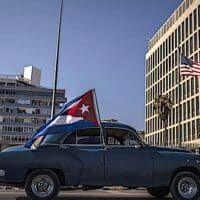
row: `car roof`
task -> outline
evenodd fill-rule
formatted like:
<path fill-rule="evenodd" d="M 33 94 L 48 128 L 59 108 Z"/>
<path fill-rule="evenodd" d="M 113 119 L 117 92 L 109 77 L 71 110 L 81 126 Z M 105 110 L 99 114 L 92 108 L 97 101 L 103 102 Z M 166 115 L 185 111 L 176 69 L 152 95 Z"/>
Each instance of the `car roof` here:
<path fill-rule="evenodd" d="M 113 128 L 122 129 L 131 130 L 135 132 L 137 131 L 132 127 L 128 125 L 117 122 L 110 122 L 102 121 L 101 123 L 104 129 L 105 128 Z M 56 136 L 57 138 L 57 135 L 60 139 L 60 135 L 59 137 L 60 134 L 48 134 L 44 137 L 46 138 L 44 143 L 49 143 L 49 139 L 50 140 Z M 68 132 L 64 131 L 64 129 L 61 131 L 58 132 L 62 134 L 61 137 L 62 138 L 63 133 L 67 135 L 68 134 L 72 132 L 70 131 Z M 85 129 L 91 128 L 95 128 L 100 127 L 96 125 L 94 126 L 88 127 Z"/>
<path fill-rule="evenodd" d="M 117 128 L 130 129 L 134 131 L 136 131 L 134 128 L 128 125 L 122 123 L 116 122 L 107 122 L 103 121 L 101 122 L 103 127 L 108 128 Z"/>

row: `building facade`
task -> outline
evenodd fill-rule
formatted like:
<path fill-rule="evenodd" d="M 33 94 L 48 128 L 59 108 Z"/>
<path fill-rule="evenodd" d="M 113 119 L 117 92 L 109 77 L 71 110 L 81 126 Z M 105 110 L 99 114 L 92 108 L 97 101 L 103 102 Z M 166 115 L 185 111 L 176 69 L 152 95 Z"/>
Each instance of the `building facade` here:
<path fill-rule="evenodd" d="M 148 44 L 148 51 L 146 55 L 145 86 L 145 139 L 147 143 L 155 145 L 161 145 L 166 144 L 167 146 L 188 148 L 194 151 L 200 151 L 200 109 L 199 105 L 200 97 L 200 77 L 180 77 L 179 72 L 180 55 L 181 53 L 189 58 L 200 62 L 200 0 L 184 0 L 181 4 L 151 39 Z M 159 119 L 158 115 L 154 109 L 154 100 L 160 95 L 167 95 L 172 102 L 173 105 L 167 121 L 167 131 L 165 131 L 164 123 Z"/>
<path fill-rule="evenodd" d="M 39 127 L 46 123 L 51 116 L 52 93 L 52 89 L 47 88 L 32 84 L 31 79 L 25 79 L 23 75 L 16 76 L 4 75 L 0 75 L 0 144 L 8 145 L 13 144 L 19 144 L 23 143 L 32 136 L 32 134 L 36 132 Z M 56 111 L 60 110 L 60 105 L 66 101 L 65 94 L 65 90 L 58 89 L 56 97 Z M 35 67 L 33 71 L 38 70 Z"/>

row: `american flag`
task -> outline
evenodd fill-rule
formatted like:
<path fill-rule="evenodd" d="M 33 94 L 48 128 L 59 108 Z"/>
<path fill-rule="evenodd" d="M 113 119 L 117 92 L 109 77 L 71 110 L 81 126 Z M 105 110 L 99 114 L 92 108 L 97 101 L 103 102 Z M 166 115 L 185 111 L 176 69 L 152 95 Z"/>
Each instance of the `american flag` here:
<path fill-rule="evenodd" d="M 200 62 L 197 62 L 190 59 L 183 55 L 181 55 L 180 71 L 180 75 L 183 76 L 200 76 Z"/>

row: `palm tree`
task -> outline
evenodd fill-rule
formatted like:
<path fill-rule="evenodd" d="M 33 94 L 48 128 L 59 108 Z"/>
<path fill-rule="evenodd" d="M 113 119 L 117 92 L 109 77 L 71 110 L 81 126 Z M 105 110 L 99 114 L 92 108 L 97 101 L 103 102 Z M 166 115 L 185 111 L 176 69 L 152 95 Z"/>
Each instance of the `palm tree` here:
<path fill-rule="evenodd" d="M 158 97 L 154 99 L 153 109 L 157 111 L 158 116 L 164 123 L 165 132 L 163 138 L 164 142 L 163 143 L 164 146 L 167 146 L 167 137 L 166 139 L 167 133 L 167 128 L 168 116 L 171 111 L 172 106 L 172 102 L 169 98 L 168 95 L 159 95 Z"/>

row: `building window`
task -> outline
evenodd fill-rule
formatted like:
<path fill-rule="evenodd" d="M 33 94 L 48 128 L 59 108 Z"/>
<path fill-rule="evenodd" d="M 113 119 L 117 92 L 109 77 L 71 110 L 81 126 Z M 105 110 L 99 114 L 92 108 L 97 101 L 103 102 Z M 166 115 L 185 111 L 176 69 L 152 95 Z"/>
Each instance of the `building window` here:
<path fill-rule="evenodd" d="M 192 117 L 196 116 L 195 115 L 195 110 L 194 99 L 192 99 L 191 103 L 191 107 Z"/>
<path fill-rule="evenodd" d="M 192 32 L 192 15 L 191 13 L 189 17 L 190 29 L 190 35 Z"/>
<path fill-rule="evenodd" d="M 185 51 L 186 49 L 185 53 L 186 57 L 189 57 L 189 43 L 187 39 L 185 46 L 186 44 L 186 48 Z"/>
<path fill-rule="evenodd" d="M 168 37 L 165 43 L 166 55 L 167 57 L 168 53 Z"/>
<path fill-rule="evenodd" d="M 178 62 L 177 57 L 177 49 L 175 52 L 175 66 L 176 66 Z M 176 70 L 177 70 L 177 69 L 176 68 Z M 178 76 L 177 75 L 177 77 L 178 77 Z"/>
<path fill-rule="evenodd" d="M 191 131 L 190 122 L 187 123 L 188 129 L 188 141 L 192 140 L 191 139 Z"/>
<path fill-rule="evenodd" d="M 171 40 L 171 36 L 170 35 L 168 39 L 169 49 L 169 54 L 172 50 L 172 48 L 170 47 L 172 47 L 171 43 L 172 44 Z"/>
<path fill-rule="evenodd" d="M 191 114 L 190 111 L 190 101 L 187 101 L 187 118 L 189 119 Z"/>
<path fill-rule="evenodd" d="M 187 140 L 187 136 L 186 123 L 184 125 L 184 132 L 183 130 L 184 138 L 183 136 L 185 142 Z"/>
<path fill-rule="evenodd" d="M 197 139 L 200 139 L 200 119 L 197 119 Z"/>
<path fill-rule="evenodd" d="M 190 37 L 190 46 L 189 44 L 190 48 L 190 54 L 194 53 L 193 52 L 193 37 Z"/>
<path fill-rule="evenodd" d="M 195 77 L 195 85 L 196 93 L 200 92 L 199 91 L 199 82 L 198 77 Z"/>
<path fill-rule="evenodd" d="M 198 32 L 198 37 L 199 45 L 198 45 L 200 49 L 200 29 Z M 200 22 L 200 19 L 199 20 Z"/>
<path fill-rule="evenodd" d="M 179 24 L 178 31 L 178 45 L 180 45 L 181 39 L 181 28 Z"/>
<path fill-rule="evenodd" d="M 195 9 L 193 13 L 193 17 L 194 25 L 194 32 L 196 30 L 197 26 L 197 10 Z"/>
<path fill-rule="evenodd" d="M 185 37 L 184 24 L 184 23 L 183 21 L 181 25 L 182 31 L 181 30 L 182 34 L 182 40 L 180 41 L 184 41 Z"/>
<path fill-rule="evenodd" d="M 172 52 L 174 49 L 174 31 L 172 34 L 172 39 L 171 37 L 172 43 Z"/>
<path fill-rule="evenodd" d="M 183 91 L 183 101 L 186 97 L 186 83 L 184 81 L 182 89 Z"/>
<path fill-rule="evenodd" d="M 175 49 L 177 46 L 177 28 L 175 31 Z"/>
<path fill-rule="evenodd" d="M 169 56 L 168 63 L 169 67 L 169 71 L 171 71 L 172 67 L 171 62 L 171 56 Z"/>
<path fill-rule="evenodd" d="M 198 50 L 197 49 L 197 33 L 195 33 L 194 36 L 194 51 Z"/>
<path fill-rule="evenodd" d="M 195 138 L 195 134 L 196 136 L 195 131 L 195 121 L 193 119 L 192 124 L 192 138 L 194 141 Z"/>
<path fill-rule="evenodd" d="M 182 138 L 180 137 L 181 133 L 180 134 L 181 128 L 178 132 L 178 126 L 176 126 L 176 140 L 178 144 L 179 138 Z"/>
<path fill-rule="evenodd" d="M 7 83 L 7 86 L 15 86 L 15 83 Z"/>
<path fill-rule="evenodd" d="M 194 88 L 194 77 L 192 77 L 191 80 L 191 96 L 194 95 L 194 91 L 195 93 Z"/>
<path fill-rule="evenodd" d="M 166 76 L 166 90 L 168 90 L 168 77 L 170 76 Z"/>
<path fill-rule="evenodd" d="M 190 80 L 187 80 L 187 97 L 190 97 Z"/>
<path fill-rule="evenodd" d="M 179 115 L 182 113 L 179 113 L 178 109 L 178 105 L 175 109 L 176 115 L 176 123 L 178 123 L 179 117 Z"/>
<path fill-rule="evenodd" d="M 186 39 L 188 36 L 188 18 L 186 18 L 185 25 L 185 29 Z"/>
<path fill-rule="evenodd" d="M 183 103 L 183 119 L 186 120 L 186 103 Z"/>
<path fill-rule="evenodd" d="M 185 47 L 185 42 L 182 46 L 182 52 L 181 52 L 184 56 L 186 54 Z"/>
<path fill-rule="evenodd" d="M 199 96 L 197 96 L 196 99 L 196 116 L 200 115 L 199 114 Z"/>
<path fill-rule="evenodd" d="M 30 104 L 31 103 L 30 99 L 19 99 L 18 98 L 17 103 L 22 104 Z"/>

